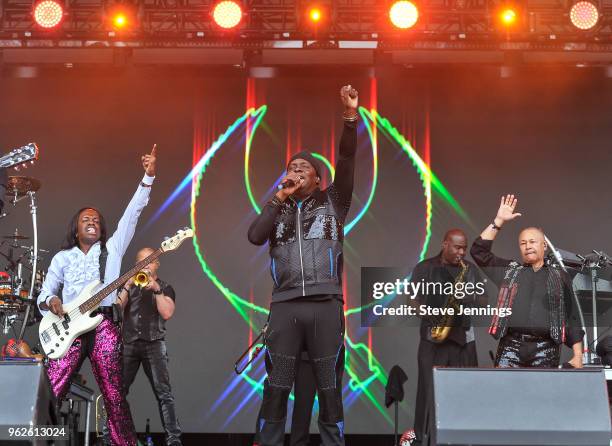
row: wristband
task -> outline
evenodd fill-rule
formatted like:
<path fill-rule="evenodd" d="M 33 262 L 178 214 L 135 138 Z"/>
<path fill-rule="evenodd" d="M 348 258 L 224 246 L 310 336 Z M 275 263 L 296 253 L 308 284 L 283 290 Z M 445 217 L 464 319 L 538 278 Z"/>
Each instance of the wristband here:
<path fill-rule="evenodd" d="M 497 226 L 494 222 L 491 225 L 492 229 L 495 230 L 501 230 L 501 226 Z"/>
<path fill-rule="evenodd" d="M 342 116 L 343 120 L 349 122 L 353 122 L 358 120 L 358 114 L 356 111 L 353 110 L 351 111 L 346 112 L 348 111 L 343 112 Z"/>

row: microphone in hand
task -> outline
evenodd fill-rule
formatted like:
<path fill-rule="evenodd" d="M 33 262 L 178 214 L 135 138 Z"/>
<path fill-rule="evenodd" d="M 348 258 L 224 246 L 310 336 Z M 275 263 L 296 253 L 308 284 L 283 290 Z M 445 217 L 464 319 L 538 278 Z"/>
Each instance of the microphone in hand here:
<path fill-rule="evenodd" d="M 278 185 L 278 189 L 280 190 L 290 188 L 292 188 L 296 186 L 296 182 L 290 178 L 286 178 Z M 301 177 L 297 177 L 301 180 L 303 180 L 303 177 L 299 176 Z"/>

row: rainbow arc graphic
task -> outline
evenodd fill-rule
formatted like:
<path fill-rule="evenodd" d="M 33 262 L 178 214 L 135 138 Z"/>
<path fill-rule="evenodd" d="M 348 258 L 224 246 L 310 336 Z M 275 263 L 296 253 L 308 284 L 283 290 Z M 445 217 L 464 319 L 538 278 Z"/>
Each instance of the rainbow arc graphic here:
<path fill-rule="evenodd" d="M 190 214 L 191 227 L 194 231 L 193 246 L 204 275 L 244 321 L 249 331 L 249 340 L 259 331 L 270 310 L 254 303 L 253 296 L 241 296 L 220 280 L 207 259 L 206 250 L 198 229 L 198 209 L 204 205 L 201 200 L 207 172 L 211 170 L 211 162 L 231 136 L 245 130 L 244 159 L 244 187 L 251 207 L 258 215 L 261 211 L 251 180 L 251 169 L 250 164 L 254 138 L 268 110 L 266 105 L 250 108 L 230 125 L 205 151 L 190 171 L 154 215 L 155 220 L 191 185 Z M 418 260 L 423 260 L 428 250 L 431 238 L 432 212 L 432 193 L 436 193 L 445 203 L 465 221 L 470 219 L 457 201 L 406 139 L 391 123 L 376 110 L 359 107 L 362 124 L 368 137 L 371 149 L 371 176 L 366 199 L 352 219 L 345 224 L 344 230 L 346 238 L 367 213 L 375 199 L 379 177 L 378 133 L 393 142 L 410 161 L 420 179 L 425 203 L 425 226 Z M 360 332 L 346 334 L 345 372 L 348 378 L 343 393 L 345 407 L 349 407 L 358 399 L 365 401 L 388 423 L 392 425 L 392 421 L 381 403 L 384 399 L 387 372 L 372 350 L 372 332 L 364 327 Z M 229 377 L 227 385 L 220 393 L 209 414 L 230 401 L 230 413 L 223 427 L 228 426 L 237 414 L 262 391 L 265 372 L 261 354 L 241 375 Z M 315 153 L 316 157 L 323 162 L 333 179 L 335 173 L 332 163 L 323 154 Z M 345 318 L 359 317 L 360 307 L 345 308 Z M 274 185 L 265 193 L 270 197 L 281 179 L 281 174 Z M 361 342 L 367 333 L 367 342 Z"/>

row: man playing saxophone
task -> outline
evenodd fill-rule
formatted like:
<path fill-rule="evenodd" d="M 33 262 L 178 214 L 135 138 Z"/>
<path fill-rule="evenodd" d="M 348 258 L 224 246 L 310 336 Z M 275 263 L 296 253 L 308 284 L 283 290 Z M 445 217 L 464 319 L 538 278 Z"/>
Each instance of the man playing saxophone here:
<path fill-rule="evenodd" d="M 422 318 L 420 330 L 420 340 L 418 352 L 418 378 L 414 425 L 418 444 L 427 444 L 427 426 L 430 422 L 429 407 L 433 393 L 433 366 L 477 367 L 477 358 L 473 327 L 468 316 L 455 316 L 451 318 Z M 444 235 L 441 252 L 436 256 L 422 261 L 415 266 L 410 281 L 433 285 L 421 289 L 434 289 L 433 293 L 422 294 L 415 297 L 416 303 L 432 308 L 454 307 L 459 303 L 467 305 L 474 303 L 474 296 L 457 296 L 445 294 L 439 290 L 448 289 L 449 284 L 453 284 L 453 289 L 459 289 L 458 284 L 483 282 L 476 266 L 464 259 L 467 251 L 467 237 L 461 229 L 451 229 Z M 456 308 L 455 315 L 459 312 Z"/>

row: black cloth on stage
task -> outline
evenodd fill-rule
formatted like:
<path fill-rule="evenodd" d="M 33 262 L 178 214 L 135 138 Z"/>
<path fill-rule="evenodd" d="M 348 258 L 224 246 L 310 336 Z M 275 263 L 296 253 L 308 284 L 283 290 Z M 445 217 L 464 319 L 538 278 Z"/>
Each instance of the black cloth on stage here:
<path fill-rule="evenodd" d="M 388 407 L 395 402 L 399 402 L 403 401 L 404 397 L 404 392 L 403 385 L 407 380 L 408 378 L 404 371 L 398 366 L 396 365 L 391 368 L 389 375 L 387 384 L 385 388 L 385 406 Z"/>

